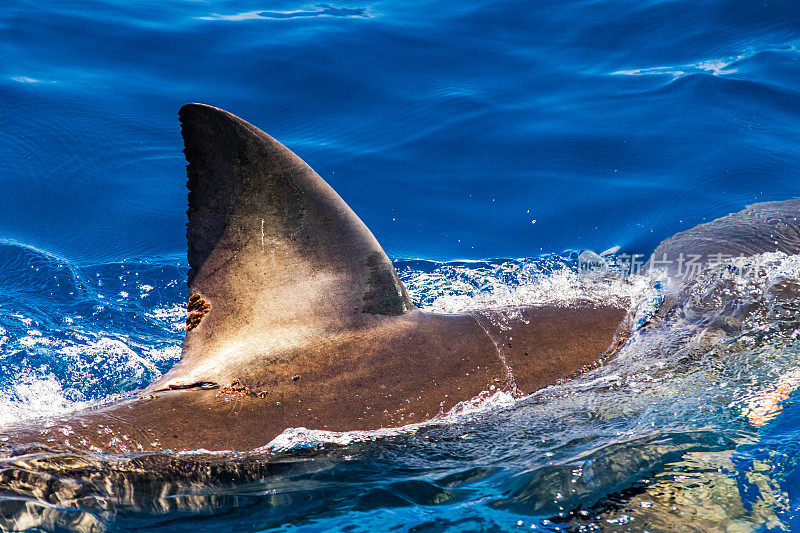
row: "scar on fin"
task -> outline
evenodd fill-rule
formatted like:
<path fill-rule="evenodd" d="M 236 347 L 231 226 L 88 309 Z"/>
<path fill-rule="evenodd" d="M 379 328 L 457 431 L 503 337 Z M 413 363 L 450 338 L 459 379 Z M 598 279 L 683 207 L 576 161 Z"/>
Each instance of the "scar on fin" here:
<path fill-rule="evenodd" d="M 161 392 L 177 390 L 196 389 L 217 389 L 220 387 L 218 383 L 207 381 L 199 381 L 194 383 L 184 384 L 171 384 L 161 389 L 154 391 L 155 392 Z"/>
<path fill-rule="evenodd" d="M 197 292 L 189 298 L 187 306 L 188 314 L 186 320 L 186 332 L 190 331 L 198 326 L 204 315 L 208 313 L 210 309 L 210 304 L 203 299 Z"/>

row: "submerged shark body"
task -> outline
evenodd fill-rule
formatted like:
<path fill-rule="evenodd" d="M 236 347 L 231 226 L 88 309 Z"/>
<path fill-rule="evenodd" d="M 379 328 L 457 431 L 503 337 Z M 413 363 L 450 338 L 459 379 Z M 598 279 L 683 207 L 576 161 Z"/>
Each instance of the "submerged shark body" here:
<path fill-rule="evenodd" d="M 338 454 L 286 462 L 259 455 L 134 453 L 92 454 L 84 451 L 254 450 L 292 426 L 337 431 L 399 426 L 426 420 L 492 387 L 523 395 L 589 368 L 614 351 L 628 334 L 627 311 L 614 306 L 534 307 L 456 315 L 431 314 L 414 309 L 390 262 L 365 226 L 321 178 L 278 142 L 236 117 L 212 107 L 190 104 L 181 110 L 189 177 L 189 308 L 182 359 L 170 372 L 136 398 L 46 424 L 6 428 L 0 438 L 8 453 L 0 470 L 0 486 L 7 495 L 0 518 L 0 529 L 60 529 L 103 530 L 103 515 L 110 510 L 207 512 L 220 506 L 218 487 L 232 480 L 237 484 L 306 472 L 318 486 L 314 471 Z M 687 266 L 775 252 L 800 254 L 800 199 L 759 204 L 665 239 L 646 264 L 665 269 L 668 282 L 662 305 L 640 333 L 646 339 L 738 326 L 731 318 L 747 312 L 747 302 L 720 301 L 708 312 L 691 302 L 715 297 Z M 696 453 L 698 445 L 680 438 L 673 446 L 656 434 L 652 447 L 605 447 L 592 459 L 588 485 L 617 489 L 632 479 L 659 477 L 658 482 L 614 499 L 613 516 L 619 516 L 620 505 L 640 523 L 659 528 L 666 516 L 673 529 L 719 530 L 721 516 L 708 510 L 733 509 L 739 526 L 747 505 L 739 499 L 734 479 L 723 474 L 736 468 L 723 460 L 728 446 L 713 434 L 712 453 Z M 509 498 L 515 512 L 541 514 L 550 500 L 586 509 L 585 495 L 596 501 L 589 487 L 565 503 L 554 496 L 530 501 L 538 482 L 558 490 L 550 481 L 555 470 L 543 469 L 544 477 L 535 474 L 531 492 L 524 483 Z M 702 476 L 652 476 L 679 455 L 693 467 L 678 463 L 681 474 L 701 464 Z M 268 495 L 270 506 L 291 500 L 291 489 Z M 341 499 L 371 496 L 355 483 Z M 768 400 L 776 405 L 788 394 L 780 383 Z M 787 287 L 785 298 L 791 298 L 796 288 Z M 703 275 L 719 275 L 710 268 Z"/>
<path fill-rule="evenodd" d="M 789 255 L 800 254 L 800 197 L 788 200 L 767 202 L 750 205 L 743 210 L 711 221 L 674 235 L 661 242 L 647 261 L 648 266 L 662 269 L 669 280 L 669 285 L 655 317 L 656 322 L 669 322 L 673 313 L 678 312 L 691 296 L 696 276 L 707 266 L 730 264 L 732 260 L 741 259 L 772 252 L 780 252 Z"/>
<path fill-rule="evenodd" d="M 189 310 L 181 361 L 163 378 L 146 389 L 141 397 L 80 414 L 49 427 L 7 429 L 11 442 L 107 451 L 249 450 L 265 445 L 289 427 L 334 431 L 361 430 L 400 426 L 427 420 L 487 390 L 501 389 L 517 394 L 529 393 L 593 366 L 624 340 L 626 310 L 615 306 L 517 308 L 498 321 L 490 311 L 456 315 L 429 314 L 414 308 L 388 257 L 365 225 L 323 179 L 281 143 L 234 115 L 207 105 L 187 104 L 180 111 L 188 175 L 188 210 Z"/>

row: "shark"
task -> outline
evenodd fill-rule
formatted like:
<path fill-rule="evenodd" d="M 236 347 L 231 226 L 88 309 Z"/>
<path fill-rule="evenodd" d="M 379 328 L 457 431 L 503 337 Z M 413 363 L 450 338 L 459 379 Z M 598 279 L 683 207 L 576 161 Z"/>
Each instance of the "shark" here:
<path fill-rule="evenodd" d="M 238 116 L 212 106 L 192 102 L 179 110 L 187 169 L 188 207 L 187 239 L 188 281 L 186 329 L 181 358 L 170 371 L 135 397 L 78 413 L 64 421 L 5 428 L 12 442 L 108 452 L 215 450 L 245 451 L 264 446 L 290 427 L 336 432 L 404 426 L 431 420 L 486 391 L 503 390 L 520 397 L 594 367 L 620 347 L 628 334 L 627 310 L 620 305 L 522 306 L 498 320 L 493 309 L 460 314 L 438 314 L 416 309 L 388 257 L 372 233 L 331 186 L 287 147 Z"/>
<path fill-rule="evenodd" d="M 290 427 L 335 432 L 401 427 L 431 420 L 487 391 L 504 391 L 521 397 L 595 368 L 622 347 L 636 327 L 628 309 L 616 303 L 530 306 L 455 314 L 432 313 L 416 308 L 383 249 L 368 228 L 325 180 L 283 144 L 239 117 L 210 105 L 189 103 L 178 111 L 187 164 L 188 220 L 186 233 L 188 266 L 187 316 L 181 360 L 167 373 L 135 397 L 79 412 L 64 420 L 31 422 L 4 428 L 0 437 L 5 443 L 108 452 L 146 452 L 208 450 L 249 451 L 265 446 Z M 652 322 L 665 324 L 691 290 L 691 280 L 681 268 L 689 257 L 739 257 L 777 251 L 792 254 L 800 253 L 800 199 L 761 203 L 664 239 L 647 262 L 648 269 L 661 263 L 670 285 Z"/>

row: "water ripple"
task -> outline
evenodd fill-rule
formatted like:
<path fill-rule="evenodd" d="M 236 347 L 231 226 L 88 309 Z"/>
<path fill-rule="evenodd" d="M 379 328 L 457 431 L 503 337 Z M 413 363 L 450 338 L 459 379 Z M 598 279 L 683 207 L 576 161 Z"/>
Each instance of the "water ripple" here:
<path fill-rule="evenodd" d="M 196 17 L 200 20 L 214 20 L 237 21 L 267 19 L 280 20 L 302 18 L 335 17 L 338 18 L 368 18 L 372 16 L 366 8 L 342 7 L 333 6 L 328 4 L 317 4 L 315 9 L 303 9 L 280 11 L 253 11 L 238 13 L 230 15 L 213 14 L 208 16 Z"/>

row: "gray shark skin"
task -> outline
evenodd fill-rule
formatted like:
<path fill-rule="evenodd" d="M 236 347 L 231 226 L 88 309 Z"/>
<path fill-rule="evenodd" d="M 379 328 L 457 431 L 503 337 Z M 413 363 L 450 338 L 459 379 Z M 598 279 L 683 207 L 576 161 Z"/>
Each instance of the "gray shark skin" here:
<path fill-rule="evenodd" d="M 714 220 L 676 234 L 661 242 L 651 256 L 649 262 L 665 264 L 669 276 L 676 279 L 680 278 L 679 265 L 687 266 L 680 259 L 688 260 L 690 256 L 698 256 L 703 263 L 718 258 L 723 261 L 727 258 L 746 257 L 769 252 L 781 252 L 791 255 L 800 253 L 800 198 L 790 200 L 766 202 L 750 205 L 743 210 Z"/>
<path fill-rule="evenodd" d="M 655 317 L 655 322 L 668 322 L 675 319 L 675 312 L 683 313 L 682 306 L 686 303 L 694 286 L 694 273 L 689 265 L 691 261 L 700 266 L 716 263 L 724 263 L 730 259 L 750 257 L 770 252 L 781 252 L 791 256 L 800 253 L 800 197 L 787 200 L 766 202 L 750 205 L 742 210 L 678 233 L 662 241 L 651 255 L 646 264 L 664 270 L 669 280 L 667 290 Z"/>
<path fill-rule="evenodd" d="M 619 347 L 626 337 L 626 310 L 615 306 L 536 307 L 515 309 L 500 321 L 490 311 L 456 315 L 427 313 L 414 308 L 391 263 L 371 232 L 327 183 L 290 150 L 260 130 L 228 112 L 203 104 L 186 104 L 179 113 L 187 158 L 189 295 L 186 333 L 180 363 L 137 398 L 79 414 L 55 425 L 6 428 L 4 437 L 15 445 L 40 444 L 49 448 L 117 452 L 203 450 L 251 450 L 265 445 L 289 427 L 336 431 L 377 429 L 426 421 L 487 390 L 502 389 L 518 394 L 530 393 L 592 367 Z"/>

